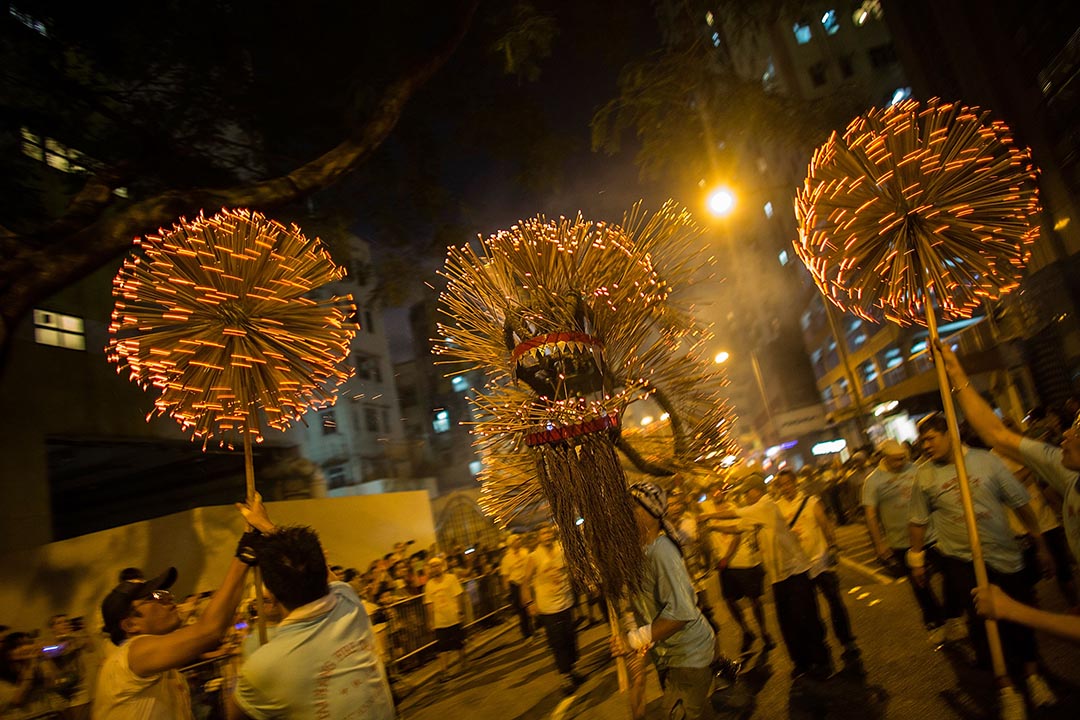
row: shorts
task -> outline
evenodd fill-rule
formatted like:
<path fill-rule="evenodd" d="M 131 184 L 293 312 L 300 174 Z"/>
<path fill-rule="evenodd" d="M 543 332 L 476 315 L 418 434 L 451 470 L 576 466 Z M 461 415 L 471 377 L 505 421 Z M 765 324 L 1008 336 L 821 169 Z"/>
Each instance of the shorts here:
<path fill-rule="evenodd" d="M 436 648 L 437 652 L 445 652 L 463 649 L 465 637 L 463 626 L 460 623 L 452 626 L 435 629 L 436 641 Z"/>
<path fill-rule="evenodd" d="M 764 576 L 764 566 L 759 565 L 749 568 L 727 568 L 720 571 L 721 593 L 725 600 L 738 600 L 744 598 L 758 598 L 763 594 Z"/>

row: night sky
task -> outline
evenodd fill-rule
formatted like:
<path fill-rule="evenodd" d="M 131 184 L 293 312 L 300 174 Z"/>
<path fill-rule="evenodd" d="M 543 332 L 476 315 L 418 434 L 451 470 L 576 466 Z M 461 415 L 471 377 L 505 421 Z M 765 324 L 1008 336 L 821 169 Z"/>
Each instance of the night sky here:
<path fill-rule="evenodd" d="M 551 216 L 570 215 L 581 212 L 590 219 L 618 219 L 636 200 L 645 199 L 647 207 L 658 207 L 669 195 L 656 183 L 642 181 L 634 162 L 635 145 L 633 136 L 624 139 L 623 150 L 614 157 L 592 151 L 590 121 L 598 108 L 617 94 L 618 75 L 626 63 L 642 57 L 659 47 L 660 41 L 651 3 L 639 2 L 622 4 L 558 3 L 554 10 L 559 30 L 549 57 L 541 62 L 541 75 L 534 83 L 523 79 L 516 89 L 536 105 L 554 140 L 547 157 L 557 159 L 552 172 L 542 182 L 525 184 L 516 175 L 516 170 L 499 156 L 497 148 L 456 146 L 451 135 L 442 148 L 442 181 L 448 191 L 461 199 L 461 222 L 471 236 L 488 235 L 521 219 L 541 213 Z M 394 361 L 406 360 L 415 353 L 407 329 L 407 308 L 391 308 L 385 313 Z M 434 256 L 424 262 L 421 280 L 431 280 L 442 259 Z M 361 235 L 379 234 L 379 227 L 365 228 L 361 219 Z M 499 122 L 498 108 L 491 108 L 492 122 Z M 375 241 L 376 253 L 385 252 L 386 245 Z M 507 78 L 507 83 L 518 84 L 517 79 Z M 454 72 L 453 63 L 443 71 Z M 446 125 L 453 128 L 453 118 Z"/>

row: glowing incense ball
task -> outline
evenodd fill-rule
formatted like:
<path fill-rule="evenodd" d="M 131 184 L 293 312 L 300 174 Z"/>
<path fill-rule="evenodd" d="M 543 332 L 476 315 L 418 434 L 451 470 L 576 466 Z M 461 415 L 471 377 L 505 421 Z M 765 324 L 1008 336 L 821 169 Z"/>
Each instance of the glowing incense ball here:
<path fill-rule="evenodd" d="M 990 119 L 988 111 L 933 100 L 923 105 L 911 100 L 853 119 L 842 137 L 835 133 L 814 153 L 803 189 L 796 195 L 795 208 L 801 234 L 794 247 L 826 296 L 838 306 L 867 319 L 878 320 L 883 316 L 901 324 L 924 322 L 924 290 L 930 287 L 944 319 L 969 317 L 985 298 L 994 299 L 1015 288 L 1039 233 L 1036 173 L 1028 149 L 1017 146 L 1005 124 Z"/>
<path fill-rule="evenodd" d="M 154 386 L 162 391 L 155 401 L 156 414 L 168 414 L 205 443 L 212 435 L 224 438 L 244 432 L 261 441 L 261 424 L 282 430 L 308 410 L 334 404 L 333 388 L 348 378 L 352 369 L 342 366 L 357 328 L 352 321 L 356 311 L 350 296 L 316 299 L 312 291 L 345 275 L 318 240 L 308 240 L 295 225 L 289 228 L 248 210 L 224 210 L 213 217 L 181 222 L 170 230 L 136 240 L 140 248 L 127 259 L 114 280 L 115 307 L 109 330 L 108 358 L 142 387 Z"/>

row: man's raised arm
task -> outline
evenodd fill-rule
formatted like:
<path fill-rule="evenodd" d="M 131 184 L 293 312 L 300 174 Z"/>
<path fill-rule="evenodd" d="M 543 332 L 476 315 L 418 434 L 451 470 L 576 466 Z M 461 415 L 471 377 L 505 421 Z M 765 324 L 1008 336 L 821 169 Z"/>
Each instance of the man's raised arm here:
<path fill-rule="evenodd" d="M 1007 428 L 999 417 L 973 386 L 958 359 L 951 349 L 942 345 L 939 349 L 957 401 L 966 419 L 980 438 L 995 450 L 1015 461 L 1022 462 L 1019 450 L 1021 435 Z"/>

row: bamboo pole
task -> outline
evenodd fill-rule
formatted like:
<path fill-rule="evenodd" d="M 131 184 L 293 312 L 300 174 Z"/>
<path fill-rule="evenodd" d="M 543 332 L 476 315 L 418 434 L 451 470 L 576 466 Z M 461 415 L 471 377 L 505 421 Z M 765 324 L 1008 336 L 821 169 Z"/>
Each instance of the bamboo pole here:
<path fill-rule="evenodd" d="M 243 434 L 246 488 L 246 498 L 249 505 L 254 502 L 256 494 L 254 479 L 253 457 L 251 435 L 250 428 L 245 427 Z M 265 645 L 268 640 L 263 607 L 263 592 L 260 568 L 256 565 L 254 569 L 253 578 L 257 606 L 256 621 L 260 646 Z"/>
<path fill-rule="evenodd" d="M 629 688 L 629 680 L 626 661 L 624 656 L 619 655 L 615 657 L 619 691 L 625 693 Z M 622 640 L 623 635 L 619 623 L 619 617 L 613 604 L 610 599 L 605 598 L 609 623 L 609 628 L 613 636 Z"/>
<path fill-rule="evenodd" d="M 931 300 L 930 281 L 924 277 L 924 301 L 929 338 L 928 344 L 932 351 L 944 413 L 946 417 L 963 508 L 966 527 L 971 547 L 975 576 L 978 587 L 985 589 L 989 583 L 976 523 L 970 484 L 963 455 L 960 433 L 951 391 L 951 387 L 940 352 L 940 343 L 935 314 Z M 1000 681 L 1008 678 L 997 622 L 989 618 L 985 618 L 986 631 L 994 675 Z"/>

